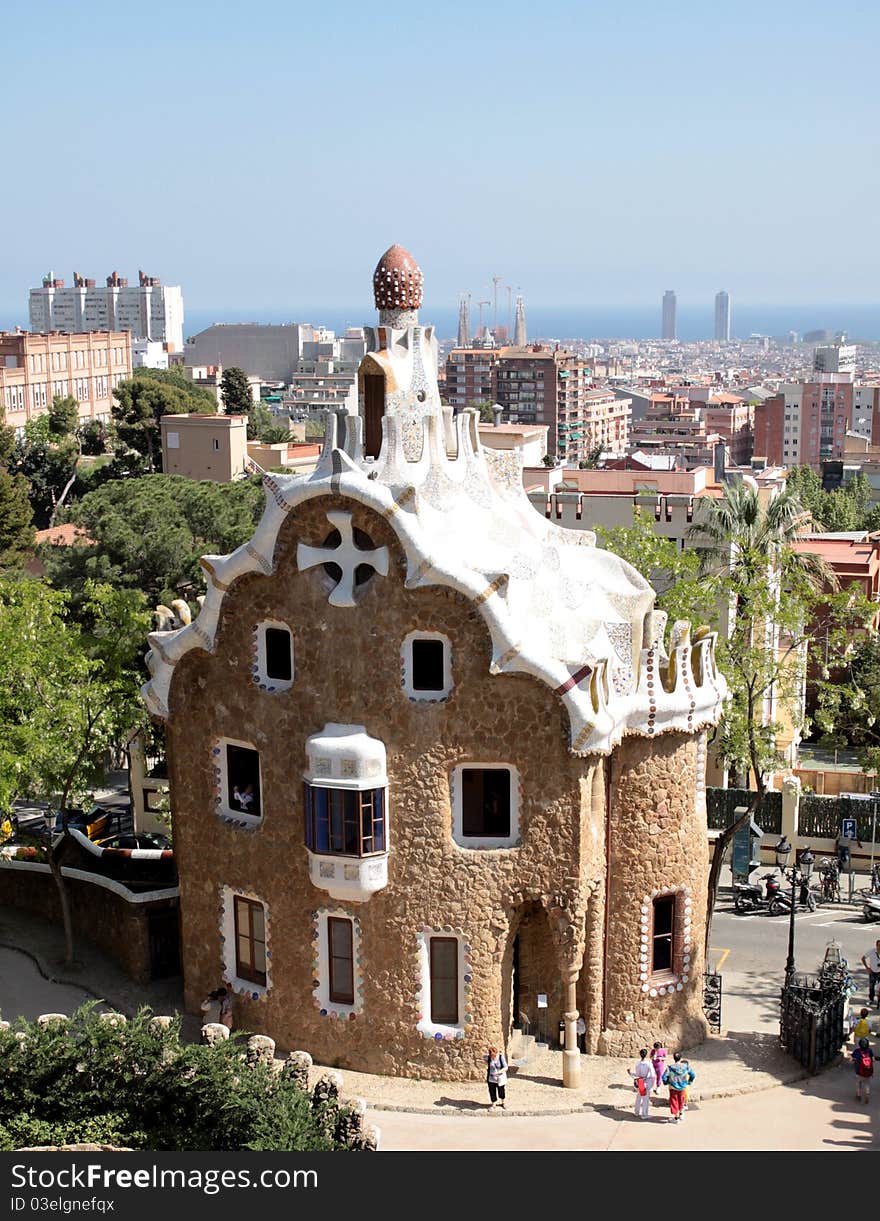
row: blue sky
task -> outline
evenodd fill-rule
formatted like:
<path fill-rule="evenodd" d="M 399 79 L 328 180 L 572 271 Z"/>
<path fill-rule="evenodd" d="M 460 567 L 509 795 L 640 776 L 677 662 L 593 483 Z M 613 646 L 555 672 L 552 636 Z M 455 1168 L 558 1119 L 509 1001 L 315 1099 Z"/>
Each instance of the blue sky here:
<path fill-rule="evenodd" d="M 694 2 L 522 3 L 392 5 L 154 0 L 150 5 L 50 2 L 12 7 L 5 17 L 0 88 L 5 125 L 0 308 L 17 307 L 49 268 L 69 282 L 73 269 L 100 279 L 114 268 L 133 279 L 139 267 L 183 287 L 188 308 L 348 306 L 365 301 L 375 258 L 394 240 L 410 248 L 424 267 L 427 302 L 452 303 L 463 289 L 485 297 L 493 274 L 522 289 L 532 305 L 653 302 L 672 286 L 682 301 L 704 300 L 721 287 L 747 302 L 873 302 L 880 282 L 880 162 L 876 64 L 880 7 L 876 3 L 744 0 L 722 6 Z"/>

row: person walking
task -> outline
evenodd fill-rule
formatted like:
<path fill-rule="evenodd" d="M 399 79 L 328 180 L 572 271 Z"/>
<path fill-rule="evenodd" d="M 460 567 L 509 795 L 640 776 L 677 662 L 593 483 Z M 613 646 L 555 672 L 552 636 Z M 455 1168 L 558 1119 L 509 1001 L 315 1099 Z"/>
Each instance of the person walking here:
<path fill-rule="evenodd" d="M 627 1069 L 628 1074 L 634 1079 L 635 1094 L 634 1113 L 640 1119 L 649 1119 L 650 1099 L 650 1094 L 655 1081 L 653 1068 L 649 1059 L 647 1049 L 641 1049 L 640 1054 L 640 1059 L 634 1068 Z"/>
<path fill-rule="evenodd" d="M 577 1018 L 576 1029 L 578 1047 L 581 1054 L 586 1054 L 586 1024 L 582 1015 Z"/>
<path fill-rule="evenodd" d="M 860 1011 L 858 1020 L 854 1023 L 852 1031 L 853 1039 L 857 1046 L 860 1038 L 867 1038 L 871 1032 L 868 1020 L 869 1012 L 867 1008 L 863 1007 Z"/>
<path fill-rule="evenodd" d="M 200 1007 L 202 1015 L 202 1026 L 220 1022 L 221 1004 L 219 990 L 215 989 L 205 998 Z"/>
<path fill-rule="evenodd" d="M 857 1082 L 856 1099 L 868 1105 L 870 1094 L 870 1082 L 874 1072 L 874 1061 L 879 1058 L 873 1053 L 868 1039 L 864 1037 L 859 1039 L 857 1046 L 851 1054 L 854 1064 Z"/>
<path fill-rule="evenodd" d="M 874 947 L 861 957 L 861 961 L 868 973 L 868 995 L 869 1005 L 874 1005 L 877 985 L 880 980 L 880 939 L 878 939 Z"/>
<path fill-rule="evenodd" d="M 217 998 L 219 1002 L 219 1015 L 217 1020 L 231 1031 L 233 1026 L 232 997 L 228 989 L 224 986 L 217 990 Z"/>
<path fill-rule="evenodd" d="M 668 1050 L 659 1042 L 655 1042 L 652 1049 L 650 1057 L 655 1077 L 655 1081 L 654 1092 L 659 1092 L 659 1087 L 663 1079 L 663 1075 L 665 1070 L 665 1064 L 668 1057 Z"/>
<path fill-rule="evenodd" d="M 490 1109 L 494 1109 L 500 1102 L 501 1109 L 506 1109 L 506 1092 L 508 1063 L 504 1054 L 493 1046 L 489 1046 L 485 1059 L 487 1063 L 487 1082 L 490 1099 Z"/>
<path fill-rule="evenodd" d="M 681 1122 L 685 1105 L 685 1095 L 689 1086 L 695 1079 L 695 1074 L 687 1060 L 683 1059 L 680 1053 L 676 1053 L 673 1058 L 673 1063 L 668 1066 L 664 1072 L 662 1080 L 669 1088 L 670 1117 L 669 1122 Z"/>

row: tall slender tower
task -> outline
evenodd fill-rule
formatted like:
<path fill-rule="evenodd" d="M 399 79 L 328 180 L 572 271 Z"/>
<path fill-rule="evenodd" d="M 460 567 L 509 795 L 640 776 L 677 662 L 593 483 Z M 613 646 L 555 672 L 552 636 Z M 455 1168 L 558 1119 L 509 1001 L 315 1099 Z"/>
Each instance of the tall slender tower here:
<path fill-rule="evenodd" d="M 728 342 L 731 336 L 731 314 L 730 295 L 723 290 L 717 293 L 715 299 L 715 341 Z"/>
<path fill-rule="evenodd" d="M 523 296 L 518 294 L 516 298 L 514 332 L 514 345 L 518 347 L 525 347 L 527 344 L 527 330 Z"/>
<path fill-rule="evenodd" d="M 672 290 L 668 290 L 663 294 L 662 305 L 662 322 L 661 339 L 666 340 L 676 340 L 676 293 Z"/>
<path fill-rule="evenodd" d="M 461 294 L 460 297 L 458 327 L 457 348 L 470 348 L 470 294 Z"/>

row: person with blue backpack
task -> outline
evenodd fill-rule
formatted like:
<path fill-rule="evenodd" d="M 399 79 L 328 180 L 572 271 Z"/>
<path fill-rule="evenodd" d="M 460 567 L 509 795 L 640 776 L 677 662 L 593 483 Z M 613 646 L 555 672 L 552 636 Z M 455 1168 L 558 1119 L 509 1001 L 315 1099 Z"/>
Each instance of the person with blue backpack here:
<path fill-rule="evenodd" d="M 683 1118 L 684 1103 L 686 1092 L 689 1086 L 695 1079 L 695 1074 L 688 1061 L 682 1058 L 681 1053 L 675 1053 L 672 1064 L 668 1065 L 663 1074 L 662 1080 L 669 1088 L 670 1117 L 669 1122 L 680 1122 Z"/>

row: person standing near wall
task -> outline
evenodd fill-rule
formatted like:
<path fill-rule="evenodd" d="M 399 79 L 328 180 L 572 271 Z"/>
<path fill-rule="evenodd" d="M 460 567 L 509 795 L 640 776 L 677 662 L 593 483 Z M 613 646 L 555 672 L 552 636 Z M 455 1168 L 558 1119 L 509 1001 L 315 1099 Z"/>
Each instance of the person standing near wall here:
<path fill-rule="evenodd" d="M 650 1101 L 650 1095 L 655 1083 L 654 1071 L 648 1056 L 648 1050 L 643 1048 L 640 1052 L 640 1061 L 632 1068 L 627 1070 L 628 1074 L 633 1078 L 636 1091 L 634 1107 L 634 1112 L 639 1119 L 649 1119 Z"/>
<path fill-rule="evenodd" d="M 506 1109 L 507 1061 L 505 1055 L 494 1046 L 490 1046 L 485 1058 L 487 1063 L 487 1082 L 490 1099 L 490 1109 L 494 1109 L 500 1100 L 501 1109 Z"/>

